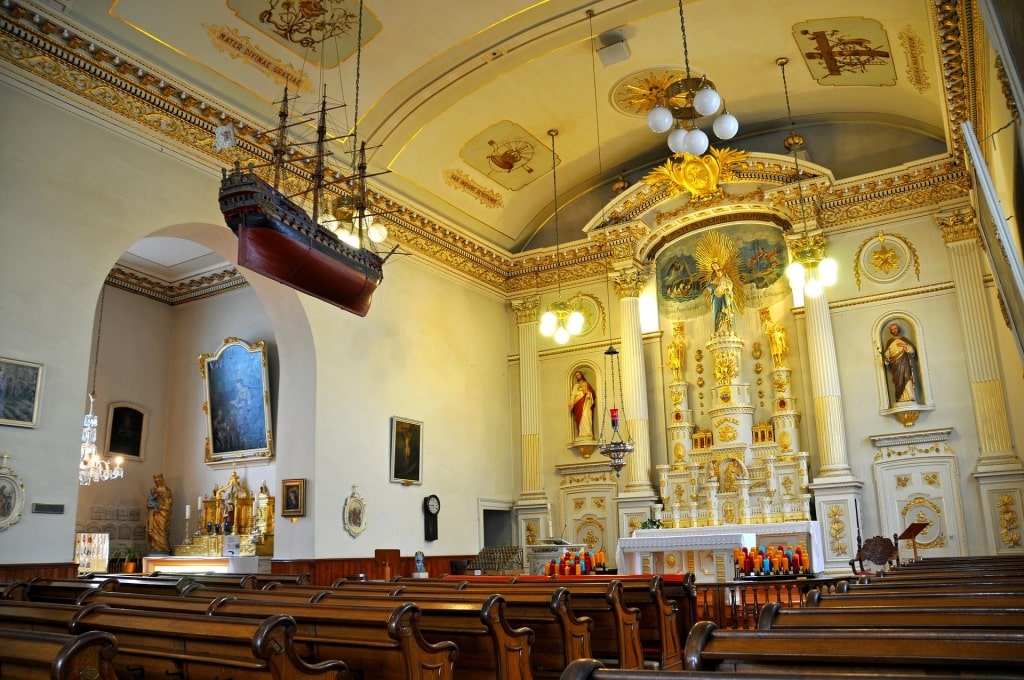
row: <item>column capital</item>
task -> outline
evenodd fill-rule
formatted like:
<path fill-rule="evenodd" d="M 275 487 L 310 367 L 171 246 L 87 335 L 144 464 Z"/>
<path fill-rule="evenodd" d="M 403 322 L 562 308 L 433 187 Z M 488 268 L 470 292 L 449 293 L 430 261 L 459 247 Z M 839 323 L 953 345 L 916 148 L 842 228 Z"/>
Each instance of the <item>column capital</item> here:
<path fill-rule="evenodd" d="M 821 229 L 812 231 L 804 231 L 787 234 L 785 238 L 795 261 L 806 266 L 815 266 L 826 257 L 827 241 Z"/>
<path fill-rule="evenodd" d="M 609 274 L 618 299 L 637 298 L 652 274 L 652 267 L 648 266 L 639 267 L 631 265 L 627 265 Z"/>
<path fill-rule="evenodd" d="M 980 240 L 980 231 L 977 225 L 976 216 L 972 208 L 957 209 L 950 213 L 943 213 L 934 215 L 934 219 L 942 232 L 943 238 L 947 245 L 958 242 L 972 240 Z"/>
<path fill-rule="evenodd" d="M 529 296 L 531 297 L 519 298 L 511 300 L 512 309 L 516 315 L 518 324 L 537 323 L 539 316 L 539 296 Z"/>

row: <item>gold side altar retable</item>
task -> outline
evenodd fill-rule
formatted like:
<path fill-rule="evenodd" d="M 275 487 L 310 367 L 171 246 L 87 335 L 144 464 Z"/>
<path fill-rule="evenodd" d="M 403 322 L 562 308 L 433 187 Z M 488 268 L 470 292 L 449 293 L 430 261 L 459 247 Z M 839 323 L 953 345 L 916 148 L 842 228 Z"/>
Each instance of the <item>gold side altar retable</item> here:
<path fill-rule="evenodd" d="M 202 498 L 198 529 L 189 538 L 192 543 L 173 546 L 173 556 L 211 557 L 224 555 L 225 521 L 230 528 L 230 535 L 238 535 L 240 540 L 239 556 L 273 556 L 275 499 L 270 493 L 264 481 L 255 495 L 241 483 L 236 471 L 232 470 L 228 483 L 221 487 L 215 487 L 211 494 Z"/>

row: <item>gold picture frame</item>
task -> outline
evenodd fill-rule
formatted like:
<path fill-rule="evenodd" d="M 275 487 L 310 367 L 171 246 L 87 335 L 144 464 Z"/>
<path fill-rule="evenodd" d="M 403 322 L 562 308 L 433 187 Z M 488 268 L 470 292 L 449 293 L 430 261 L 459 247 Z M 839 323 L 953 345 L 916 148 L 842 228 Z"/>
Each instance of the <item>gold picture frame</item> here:
<path fill-rule="evenodd" d="M 391 417 L 390 482 L 408 485 L 422 485 L 422 465 L 423 423 L 421 422 L 399 417 Z"/>
<path fill-rule="evenodd" d="M 281 517 L 302 517 L 306 515 L 306 479 L 302 478 L 295 479 L 286 479 L 282 481 L 282 506 Z"/>
<path fill-rule="evenodd" d="M 205 392 L 203 410 L 207 424 L 208 435 L 205 445 L 205 462 L 213 466 L 224 465 L 253 460 L 267 460 L 273 457 L 272 419 L 266 347 L 263 341 L 250 344 L 236 337 L 228 337 L 215 353 L 201 354 L 198 359 Z"/>

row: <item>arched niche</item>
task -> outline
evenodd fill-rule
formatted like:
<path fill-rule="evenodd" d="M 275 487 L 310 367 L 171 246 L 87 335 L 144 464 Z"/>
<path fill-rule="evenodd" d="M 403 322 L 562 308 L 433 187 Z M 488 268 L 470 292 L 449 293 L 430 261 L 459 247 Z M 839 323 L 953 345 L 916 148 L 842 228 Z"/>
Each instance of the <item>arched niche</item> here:
<path fill-rule="evenodd" d="M 892 310 L 877 318 L 871 329 L 871 340 L 874 348 L 876 381 L 880 414 L 894 417 L 909 428 L 916 422 L 921 412 L 933 410 L 934 404 L 927 358 L 927 343 L 923 325 L 914 315 L 902 310 Z"/>

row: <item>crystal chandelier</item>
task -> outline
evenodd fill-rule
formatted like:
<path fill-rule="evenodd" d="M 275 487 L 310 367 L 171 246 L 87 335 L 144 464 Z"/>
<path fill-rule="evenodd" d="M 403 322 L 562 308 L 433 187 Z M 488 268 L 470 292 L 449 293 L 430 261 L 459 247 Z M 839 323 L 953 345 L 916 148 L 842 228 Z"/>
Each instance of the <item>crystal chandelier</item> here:
<path fill-rule="evenodd" d="M 547 131 L 551 139 L 552 167 L 552 176 L 554 196 L 554 224 L 556 245 L 555 254 L 555 263 L 558 299 L 549 305 L 547 311 L 541 316 L 539 329 L 542 335 L 549 337 L 553 336 L 556 343 L 561 345 L 566 344 L 572 335 L 577 335 L 582 331 L 585 319 L 582 313 L 576 309 L 572 304 L 561 299 L 559 256 L 558 203 L 556 167 L 557 159 L 555 151 L 555 138 L 559 132 L 555 129 Z"/>
<path fill-rule="evenodd" d="M 89 394 L 89 409 L 83 419 L 83 424 L 80 453 L 79 484 L 84 487 L 94 482 L 107 481 L 124 477 L 123 458 L 118 455 L 112 462 L 100 454 L 96 445 L 98 418 L 94 413 L 96 374 L 98 360 L 101 325 L 105 292 L 101 292 L 100 306 L 97 324 L 96 344 L 92 369 L 92 390 Z"/>
<path fill-rule="evenodd" d="M 725 107 L 724 102 L 711 81 L 705 75 L 699 78 L 691 75 L 683 6 L 683 0 L 679 0 L 678 4 L 685 65 L 685 75 L 669 84 L 660 94 L 660 102 L 648 112 L 648 125 L 653 132 L 661 134 L 672 130 L 668 138 L 668 146 L 674 154 L 688 153 L 697 156 L 704 153 L 709 145 L 708 135 L 696 125 L 696 118 L 720 114 L 713 123 L 712 128 L 716 136 L 722 140 L 732 139 L 736 135 L 739 125 L 737 120 Z"/>
<path fill-rule="evenodd" d="M 627 428 L 625 439 L 620 430 L 620 424 L 625 417 L 619 405 L 622 399 L 622 381 L 619 363 L 619 351 L 611 344 L 605 352 L 606 375 L 610 378 L 605 382 L 604 397 L 604 402 L 607 408 L 607 418 L 603 417 L 599 441 L 599 449 L 601 453 L 610 459 L 612 468 L 618 477 L 626 463 L 626 458 L 634 449 L 634 445 Z M 611 402 L 608 401 L 608 382 L 612 383 L 613 398 Z M 605 426 L 610 423 L 611 432 L 606 440 L 605 434 Z M 615 381 L 617 372 L 619 381 Z"/>

